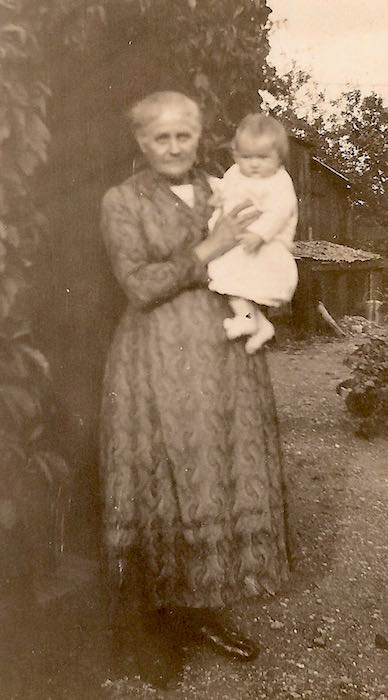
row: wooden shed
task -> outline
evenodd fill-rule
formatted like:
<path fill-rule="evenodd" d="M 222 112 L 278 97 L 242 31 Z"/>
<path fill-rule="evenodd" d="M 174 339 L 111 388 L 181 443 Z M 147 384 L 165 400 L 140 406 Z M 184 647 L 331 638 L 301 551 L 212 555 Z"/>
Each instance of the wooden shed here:
<path fill-rule="evenodd" d="M 318 301 L 322 301 L 330 314 L 337 318 L 345 315 L 362 314 L 366 303 L 381 285 L 382 271 L 386 265 L 380 255 L 343 245 L 353 239 L 353 209 L 350 196 L 353 185 L 349 179 L 325 163 L 315 155 L 313 145 L 303 139 L 291 136 L 290 162 L 289 170 L 294 182 L 299 204 L 299 217 L 295 258 L 298 263 L 300 281 L 292 305 L 293 322 L 300 334 L 314 332 L 320 324 L 317 309 Z"/>
<path fill-rule="evenodd" d="M 290 159 L 289 170 L 294 183 L 299 203 L 299 220 L 297 234 L 297 240 L 326 240 L 336 243 L 343 243 L 352 238 L 352 209 L 350 199 L 352 184 L 348 178 L 326 164 L 315 155 L 313 146 L 310 142 L 298 137 L 291 135 L 290 140 Z"/>
<path fill-rule="evenodd" d="M 347 315 L 363 315 L 366 308 L 366 301 L 376 294 L 376 283 L 386 263 L 379 255 L 373 253 L 326 241 L 298 241 L 295 248 L 295 257 L 298 264 L 300 280 L 292 305 L 294 325 L 301 336 L 307 331 L 314 332 L 322 325 L 317 311 L 318 302 L 322 302 L 329 313 L 337 318 Z"/>

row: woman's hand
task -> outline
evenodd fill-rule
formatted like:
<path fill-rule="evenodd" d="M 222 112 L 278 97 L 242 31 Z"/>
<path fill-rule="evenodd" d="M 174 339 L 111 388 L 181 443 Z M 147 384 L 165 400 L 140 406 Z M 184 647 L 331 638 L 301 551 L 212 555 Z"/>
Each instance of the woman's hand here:
<path fill-rule="evenodd" d="M 237 245 L 240 237 L 252 223 L 258 219 L 261 213 L 256 210 L 252 212 L 252 202 L 248 200 L 237 206 L 227 214 L 221 216 L 217 221 L 213 231 L 209 237 L 196 246 L 194 250 L 201 261 L 207 263 L 228 251 Z M 250 210 L 243 214 L 244 210 Z"/>

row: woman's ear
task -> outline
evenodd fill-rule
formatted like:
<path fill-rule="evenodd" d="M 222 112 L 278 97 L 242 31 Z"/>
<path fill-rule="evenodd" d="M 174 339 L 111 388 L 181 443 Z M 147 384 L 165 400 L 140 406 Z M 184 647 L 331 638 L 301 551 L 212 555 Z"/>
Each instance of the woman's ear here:
<path fill-rule="evenodd" d="M 145 151 L 145 147 L 146 139 L 144 135 L 139 134 L 136 138 L 138 145 L 140 149 L 144 154 Z"/>

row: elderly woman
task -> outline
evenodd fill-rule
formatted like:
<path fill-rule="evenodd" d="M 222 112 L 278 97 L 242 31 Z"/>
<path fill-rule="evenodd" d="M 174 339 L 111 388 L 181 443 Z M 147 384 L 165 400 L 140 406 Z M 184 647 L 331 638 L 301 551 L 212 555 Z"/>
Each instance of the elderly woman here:
<path fill-rule="evenodd" d="M 102 468 L 105 492 L 105 538 L 111 573 L 118 573 L 140 657 L 140 672 L 154 679 L 149 661 L 141 663 L 141 653 L 159 630 L 156 682 L 164 684 L 164 660 L 173 648 L 160 642 L 178 610 L 203 641 L 208 641 L 220 651 L 247 661 L 257 654 L 255 644 L 223 626 L 219 611 L 265 592 L 273 594 L 287 577 L 283 487 L 278 431 L 272 389 L 264 351 L 248 357 L 240 340 L 227 340 L 222 323 L 229 310 L 226 298 L 208 290 L 207 263 L 236 245 L 236 238 L 258 216 L 240 207 L 220 219 L 210 237 L 207 230 L 211 191 L 208 175 L 195 167 L 202 120 L 196 103 L 180 93 L 167 92 L 151 94 L 132 108 L 130 116 L 137 140 L 149 167 L 108 191 L 102 204 L 102 230 L 113 270 L 129 301 L 114 338 L 106 366 L 102 413 Z M 152 610 L 159 621 L 150 636 L 145 636 Z"/>

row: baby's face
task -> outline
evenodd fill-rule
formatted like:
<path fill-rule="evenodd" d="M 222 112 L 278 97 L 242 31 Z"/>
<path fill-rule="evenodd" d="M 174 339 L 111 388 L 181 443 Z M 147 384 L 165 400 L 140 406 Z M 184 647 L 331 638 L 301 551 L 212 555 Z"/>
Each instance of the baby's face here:
<path fill-rule="evenodd" d="M 261 179 L 275 175 L 281 164 L 278 152 L 274 146 L 273 141 L 269 136 L 262 136 L 254 137 L 247 133 L 242 133 L 236 140 L 235 148 L 233 152 L 235 161 L 239 167 L 242 174 L 248 177 Z"/>

